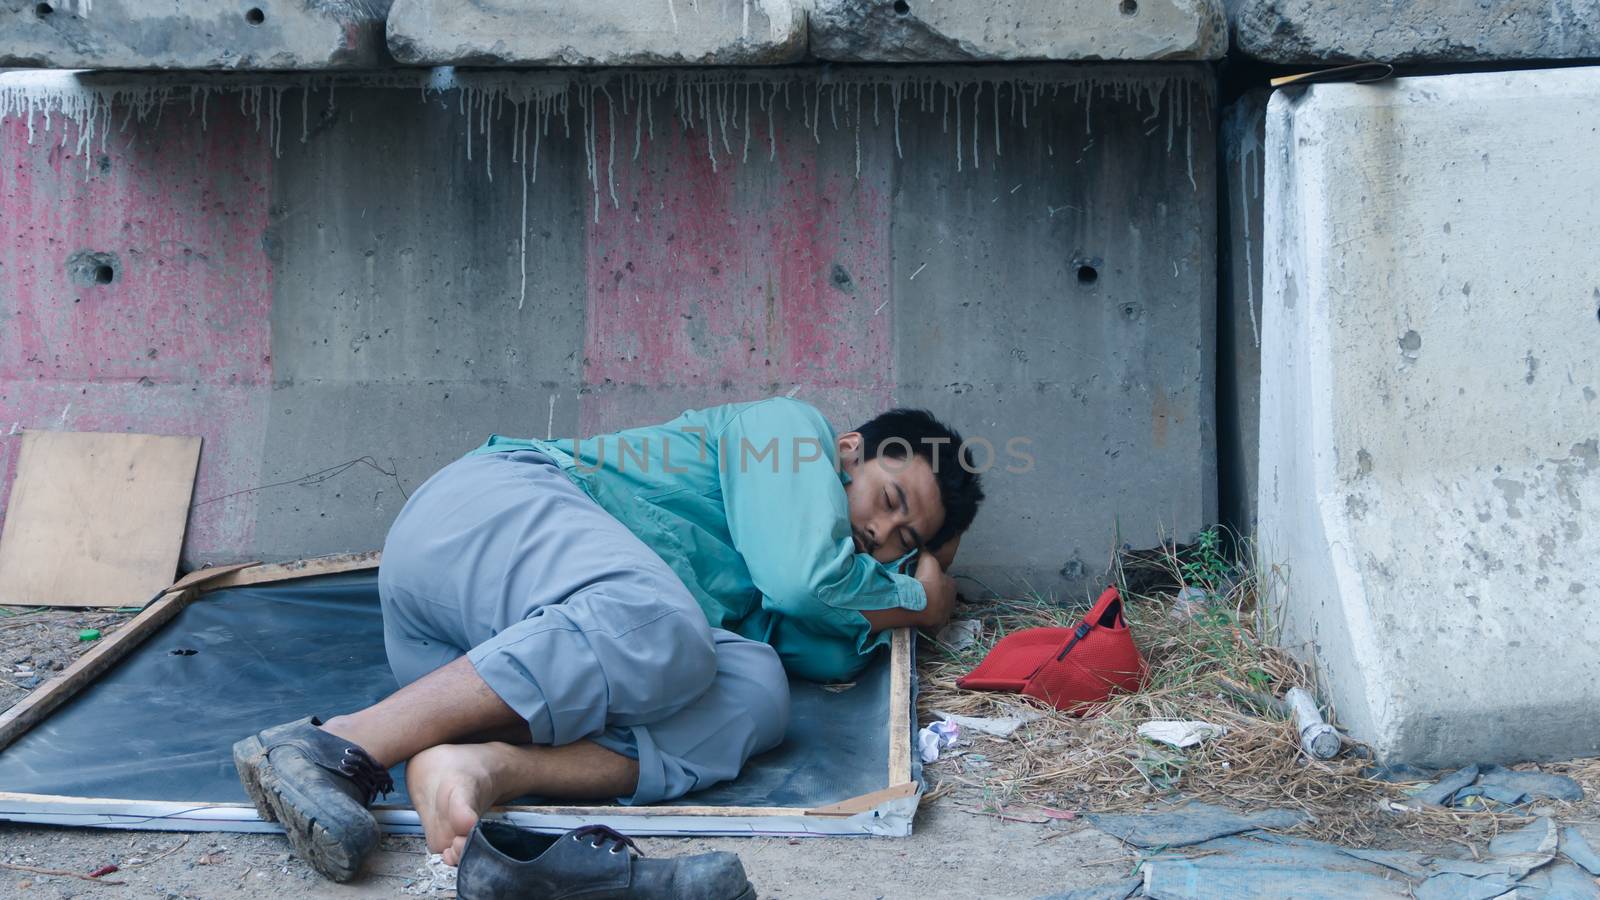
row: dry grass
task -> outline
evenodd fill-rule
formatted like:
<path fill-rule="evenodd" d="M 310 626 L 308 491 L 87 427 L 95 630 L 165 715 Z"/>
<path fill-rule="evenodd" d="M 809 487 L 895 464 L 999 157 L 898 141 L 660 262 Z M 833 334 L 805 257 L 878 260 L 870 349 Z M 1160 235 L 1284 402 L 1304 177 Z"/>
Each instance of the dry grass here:
<path fill-rule="evenodd" d="M 1354 746 L 1334 761 L 1313 761 L 1300 754 L 1295 726 L 1258 702 L 1263 694 L 1279 697 L 1294 685 L 1316 692 L 1311 672 L 1272 643 L 1256 607 L 1256 577 L 1223 570 L 1216 556 L 1196 562 L 1191 548 L 1120 557 L 1115 568 L 1132 631 L 1151 668 L 1145 690 L 1115 697 L 1081 717 L 1062 713 L 1017 694 L 964 691 L 954 685 L 1001 635 L 1026 627 L 1074 625 L 1087 604 L 1062 605 L 1037 595 L 969 604 L 962 615 L 984 623 L 979 644 L 959 653 L 926 639 L 921 646 L 919 710 L 923 723 L 935 718 L 934 710 L 961 715 L 1004 717 L 1027 707 L 1046 714 L 1006 740 L 965 732 L 972 743 L 932 764 L 930 774 L 941 791 L 954 784 L 980 789 L 989 813 L 1022 810 L 1129 811 L 1184 799 L 1200 799 L 1244 810 L 1289 807 L 1311 814 L 1304 834 L 1353 845 L 1402 842 L 1406 836 L 1474 844 L 1527 820 L 1526 810 L 1470 811 L 1407 804 L 1406 787 L 1361 777 L 1366 763 Z M 1152 719 L 1193 719 L 1226 726 L 1228 734 L 1183 751 L 1139 738 L 1137 726 Z M 1172 617 L 1173 595 L 1185 578 L 1212 586 L 1207 607 L 1190 619 Z M 1592 793 L 1600 783 L 1600 760 L 1544 767 L 1576 778 Z M 1540 804 L 1571 815 L 1562 804 Z"/>

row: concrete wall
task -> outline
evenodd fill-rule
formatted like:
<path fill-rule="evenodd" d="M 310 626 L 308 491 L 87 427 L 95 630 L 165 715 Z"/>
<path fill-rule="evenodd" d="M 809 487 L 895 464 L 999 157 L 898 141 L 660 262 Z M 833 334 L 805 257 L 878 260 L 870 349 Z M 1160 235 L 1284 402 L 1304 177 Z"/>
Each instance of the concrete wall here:
<path fill-rule="evenodd" d="M 1240 55 L 1274 63 L 1311 64 L 1358 61 L 1453 63 L 1510 60 L 1582 59 L 1600 57 L 1600 3 L 1590 0 L 1383 0 L 1228 0 L 1234 46 Z"/>
<path fill-rule="evenodd" d="M 1210 60 L 1222 58 L 1227 48 L 1227 21 L 1220 0 L 992 0 L 984 3 L 938 3 L 925 0 L 813 0 L 809 13 L 811 53 L 819 59 L 886 62 L 1061 60 Z"/>
<path fill-rule="evenodd" d="M 1334 85 L 1280 92 L 1270 102 L 1267 119 L 1260 487 L 1260 552 L 1282 577 L 1275 599 L 1287 616 L 1287 641 L 1313 655 L 1344 723 L 1387 758 L 1435 765 L 1592 755 L 1599 751 L 1600 628 L 1591 614 L 1600 544 L 1593 512 L 1600 504 L 1600 269 L 1593 260 L 1600 226 L 1595 170 L 1579 161 L 1600 158 L 1600 68 L 1405 79 L 1380 86 Z"/>
<path fill-rule="evenodd" d="M 1186 536 L 1215 518 L 1213 77 L 1202 67 L 1149 67 L 887 70 L 491 76 L 200 82 L 22 73 L 0 74 L 0 216 L 27 224 L 0 243 L 0 318 L 17 330 L 0 348 L 0 466 L 14 466 L 15 433 L 28 428 L 196 433 L 206 437 L 185 562 L 288 557 L 377 547 L 407 491 L 492 431 L 535 436 L 587 433 L 669 417 L 687 407 L 787 393 L 815 403 L 844 428 L 893 403 L 925 405 L 998 448 L 988 504 L 963 552 L 964 569 L 996 588 L 1077 591 L 1103 567 L 1115 539 L 1149 546 L 1162 534 Z M 1005 473 L 1010 438 L 1030 440 L 1031 472 Z"/>
<path fill-rule="evenodd" d="M 506 66 L 770 65 L 812 59 L 897 62 L 1207 60 L 1220 58 L 1227 49 L 1226 22 L 1220 0 L 1007 0 L 996 3 L 962 4 L 872 0 L 528 0 L 513 4 L 468 0 L 246 0 L 234 5 L 207 0 L 0 0 L 0 66 L 78 68 L 315 70 L 384 67 L 396 64 Z"/>
<path fill-rule="evenodd" d="M 575 4 L 566 0 L 533 0 L 512 6 L 483 0 L 398 0 L 387 21 L 388 44 L 397 59 L 406 63 L 470 65 L 748 65 L 788 63 L 799 59 L 806 53 L 806 3 L 784 0 L 708 0 L 679 4 L 657 0 L 605 0 Z"/>
<path fill-rule="evenodd" d="M 390 62 L 384 39 L 384 22 L 391 0 L 242 0 L 236 4 L 207 0 L 0 0 L 0 66 L 73 68 L 322 70 L 376 67 Z"/>

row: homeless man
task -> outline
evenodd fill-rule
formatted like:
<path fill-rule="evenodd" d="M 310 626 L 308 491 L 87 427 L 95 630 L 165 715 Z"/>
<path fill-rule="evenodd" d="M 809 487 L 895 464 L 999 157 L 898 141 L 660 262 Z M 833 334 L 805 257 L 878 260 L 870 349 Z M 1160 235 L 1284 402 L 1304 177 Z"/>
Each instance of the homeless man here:
<path fill-rule="evenodd" d="M 817 410 L 797 400 L 777 398 L 686 413 L 669 423 L 582 440 L 517 440 L 498 437 L 434 475 L 410 497 L 388 534 L 378 575 L 388 659 L 402 689 L 373 706 L 323 722 L 305 719 L 268 729 L 235 745 L 235 763 L 260 813 L 282 823 L 298 853 L 329 878 L 349 879 L 378 839 L 369 803 L 391 785 L 386 769 L 407 760 L 408 790 L 432 850 L 454 865 L 479 816 L 495 804 L 523 796 L 653 803 L 734 778 L 747 759 L 782 742 L 789 708 L 785 671 L 816 681 L 849 681 L 897 626 L 938 627 L 952 614 L 956 589 L 945 571 L 982 498 L 980 479 L 960 436 L 924 411 L 896 409 L 838 437 Z"/>

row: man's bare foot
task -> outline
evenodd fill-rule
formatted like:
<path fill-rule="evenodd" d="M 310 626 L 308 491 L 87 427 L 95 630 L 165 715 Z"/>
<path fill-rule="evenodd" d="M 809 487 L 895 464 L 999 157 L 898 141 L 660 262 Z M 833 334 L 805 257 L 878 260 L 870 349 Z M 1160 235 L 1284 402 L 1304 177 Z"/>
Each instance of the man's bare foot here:
<path fill-rule="evenodd" d="M 405 773 L 408 792 L 422 824 L 429 850 L 441 854 L 448 865 L 458 865 L 467 840 L 481 815 L 503 799 L 501 794 L 508 754 L 515 751 L 510 745 L 497 743 L 436 746 L 419 753 L 408 762 Z"/>
<path fill-rule="evenodd" d="M 440 853 L 448 864 L 456 865 L 479 818 L 496 804 L 531 794 L 567 800 L 589 800 L 627 796 L 636 790 L 640 772 L 636 761 L 586 740 L 558 747 L 493 742 L 437 745 L 413 756 L 406 766 L 407 789 L 422 824 L 430 851 Z"/>

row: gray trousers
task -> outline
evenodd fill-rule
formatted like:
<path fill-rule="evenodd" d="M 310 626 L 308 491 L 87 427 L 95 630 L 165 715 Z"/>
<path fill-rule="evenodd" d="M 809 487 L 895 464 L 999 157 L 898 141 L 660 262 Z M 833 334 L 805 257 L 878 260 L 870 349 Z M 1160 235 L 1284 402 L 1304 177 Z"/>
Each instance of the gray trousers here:
<path fill-rule="evenodd" d="M 489 687 L 527 722 L 534 744 L 563 745 L 587 738 L 639 761 L 640 775 L 635 793 L 620 802 L 638 804 L 669 799 L 734 778 L 750 757 L 780 744 L 787 726 L 789 697 L 785 671 L 772 647 L 708 625 L 705 615 L 677 575 L 643 542 L 572 483 L 549 458 L 531 450 L 463 457 L 434 475 L 408 500 L 386 538 L 379 574 L 387 657 L 402 686 L 465 654 Z"/>

